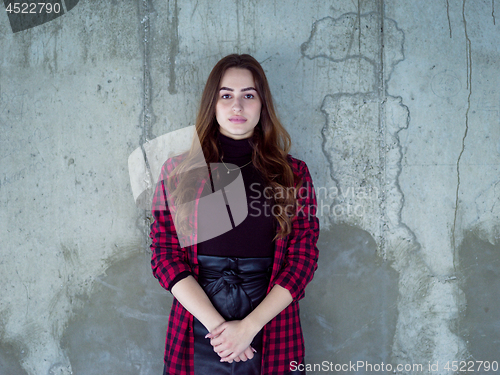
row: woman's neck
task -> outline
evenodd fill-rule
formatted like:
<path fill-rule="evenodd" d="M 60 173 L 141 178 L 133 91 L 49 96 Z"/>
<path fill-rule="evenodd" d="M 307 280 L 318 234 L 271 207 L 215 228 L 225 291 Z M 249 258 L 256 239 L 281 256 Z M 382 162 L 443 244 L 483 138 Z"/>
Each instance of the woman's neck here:
<path fill-rule="evenodd" d="M 247 138 L 239 140 L 236 140 L 219 133 L 218 138 L 224 160 L 233 159 L 249 159 L 252 157 L 252 153 L 253 149 L 250 140 L 252 138 Z"/>

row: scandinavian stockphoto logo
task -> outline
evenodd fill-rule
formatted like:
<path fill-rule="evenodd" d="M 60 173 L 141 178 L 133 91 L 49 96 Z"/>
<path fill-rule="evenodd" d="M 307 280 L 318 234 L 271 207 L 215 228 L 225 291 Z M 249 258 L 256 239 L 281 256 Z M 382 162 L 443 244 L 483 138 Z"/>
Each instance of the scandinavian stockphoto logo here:
<path fill-rule="evenodd" d="M 177 229 L 180 245 L 184 247 L 199 243 L 218 236 L 229 231 L 240 224 L 248 215 L 247 199 L 243 180 L 240 169 L 235 164 L 210 163 L 210 170 L 214 171 L 220 168 L 228 168 L 228 174 L 221 174 L 226 178 L 216 179 L 210 179 L 209 170 L 202 151 L 198 136 L 194 125 L 168 133 L 147 142 L 133 151 L 129 157 L 128 163 L 131 187 L 135 202 L 138 207 L 148 210 L 152 207 L 153 196 L 157 182 L 159 183 L 162 167 L 167 159 L 185 153 L 192 145 L 195 157 L 185 168 L 182 173 L 195 172 L 197 178 L 191 180 L 187 179 L 185 189 L 197 192 L 205 182 L 212 192 L 194 200 L 198 203 L 198 220 L 196 233 L 184 235 Z M 175 205 L 172 196 L 167 192 L 166 200 L 155 201 L 155 210 L 165 209 L 167 203 L 169 207 L 176 207 L 175 212 L 182 211 L 183 206 L 189 209 L 192 205 L 193 201 Z M 178 177 L 171 172 L 163 176 L 165 183 L 168 179 Z"/>
<path fill-rule="evenodd" d="M 78 4 L 79 0 L 46 0 L 34 1 L 4 0 L 4 3 L 8 17 L 13 33 L 29 29 L 53 20 L 68 12 Z"/>

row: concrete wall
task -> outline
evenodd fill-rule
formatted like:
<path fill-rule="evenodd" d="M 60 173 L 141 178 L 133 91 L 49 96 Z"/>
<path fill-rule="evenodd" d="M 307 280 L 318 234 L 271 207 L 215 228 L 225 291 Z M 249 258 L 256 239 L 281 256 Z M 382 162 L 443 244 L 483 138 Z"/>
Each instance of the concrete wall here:
<path fill-rule="evenodd" d="M 308 364 L 317 366 L 308 373 L 354 373 L 351 367 L 337 372 L 318 367 L 324 360 L 336 366 L 363 360 L 373 365 L 390 364 L 399 374 L 453 374 L 444 365 L 450 361 L 500 361 L 499 263 L 500 259 L 500 74 L 500 2 L 493 0 L 400 1 L 389 0 L 176 1 L 81 1 L 61 16 L 35 27 L 13 33 L 6 11 L 0 14 L 0 292 L 0 374 L 161 374 L 163 343 L 171 297 L 150 274 L 148 239 L 149 212 L 136 206 L 132 195 L 127 160 L 132 151 L 159 136 L 192 124 L 204 82 L 212 66 L 223 56 L 233 52 L 254 54 L 266 70 L 281 118 L 294 139 L 292 154 L 309 164 L 320 200 L 320 265 L 301 305 Z M 372 373 L 365 368 L 356 368 L 356 374 Z"/>

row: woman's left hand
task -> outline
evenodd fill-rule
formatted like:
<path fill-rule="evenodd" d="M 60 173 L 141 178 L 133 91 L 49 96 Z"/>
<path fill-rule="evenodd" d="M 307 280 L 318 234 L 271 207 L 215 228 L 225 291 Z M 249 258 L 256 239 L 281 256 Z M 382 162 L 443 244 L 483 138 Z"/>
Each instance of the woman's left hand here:
<path fill-rule="evenodd" d="M 223 323 L 206 335 L 206 338 L 210 338 L 210 342 L 213 347 L 215 352 L 221 357 L 221 362 L 231 362 L 237 358 L 240 354 L 248 348 L 257 332 L 254 332 L 244 321 L 238 320 L 233 321 L 228 321 Z"/>

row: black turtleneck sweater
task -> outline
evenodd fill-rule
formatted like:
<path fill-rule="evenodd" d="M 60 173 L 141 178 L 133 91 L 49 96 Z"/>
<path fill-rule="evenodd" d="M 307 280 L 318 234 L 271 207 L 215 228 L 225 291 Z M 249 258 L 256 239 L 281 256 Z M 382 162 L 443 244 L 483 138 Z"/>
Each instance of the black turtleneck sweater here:
<path fill-rule="evenodd" d="M 216 171 L 212 171 L 212 180 L 219 177 L 223 180 L 218 186 L 226 186 L 236 178 L 241 172 L 244 183 L 247 200 L 248 213 L 246 218 L 238 225 L 231 230 L 218 236 L 199 243 L 197 250 L 199 255 L 207 255 L 229 257 L 273 257 L 275 244 L 273 239 L 276 233 L 276 221 L 271 212 L 273 202 L 270 196 L 269 188 L 265 193 L 266 184 L 261 174 L 251 162 L 253 149 L 250 143 L 250 138 L 239 140 L 235 140 L 219 133 L 218 139 L 219 143 L 219 149 L 223 157 L 224 163 L 236 165 L 241 168 L 233 171 L 234 166 L 227 165 L 231 171 L 227 174 L 227 169 L 221 161 L 218 166 Z M 200 199 L 198 206 L 198 222 L 197 226 L 198 234 L 205 229 L 203 223 L 208 223 L 228 213 L 223 206 L 215 212 L 210 208 L 205 206 L 204 200 Z M 178 274 L 171 283 L 171 287 L 179 281 L 188 276 L 190 272 L 186 271 Z M 211 184 L 206 184 L 202 193 L 202 197 L 212 193 L 212 188 Z"/>
<path fill-rule="evenodd" d="M 222 162 L 218 164 L 217 171 L 212 172 L 212 178 L 221 178 L 222 183 L 218 186 L 226 186 L 236 178 L 241 172 L 244 183 L 247 200 L 248 215 L 242 222 L 231 230 L 216 237 L 202 242 L 198 244 L 198 254 L 206 255 L 236 257 L 272 257 L 274 253 L 274 244 L 273 239 L 276 233 L 275 220 L 271 213 L 272 203 L 269 190 L 264 192 L 266 186 L 263 178 L 260 173 L 251 162 L 253 149 L 250 143 L 250 138 L 239 140 L 235 140 L 219 133 L 218 139 L 223 162 L 233 164 L 225 166 Z M 204 200 L 200 199 L 198 209 L 198 231 L 203 231 L 203 223 L 212 220 L 217 220 L 217 215 L 227 215 L 227 212 L 214 212 L 203 208 Z M 206 184 L 202 196 L 212 193 L 212 187 Z M 239 169 L 233 170 L 235 164 Z M 232 171 L 228 174 L 228 168 Z"/>

